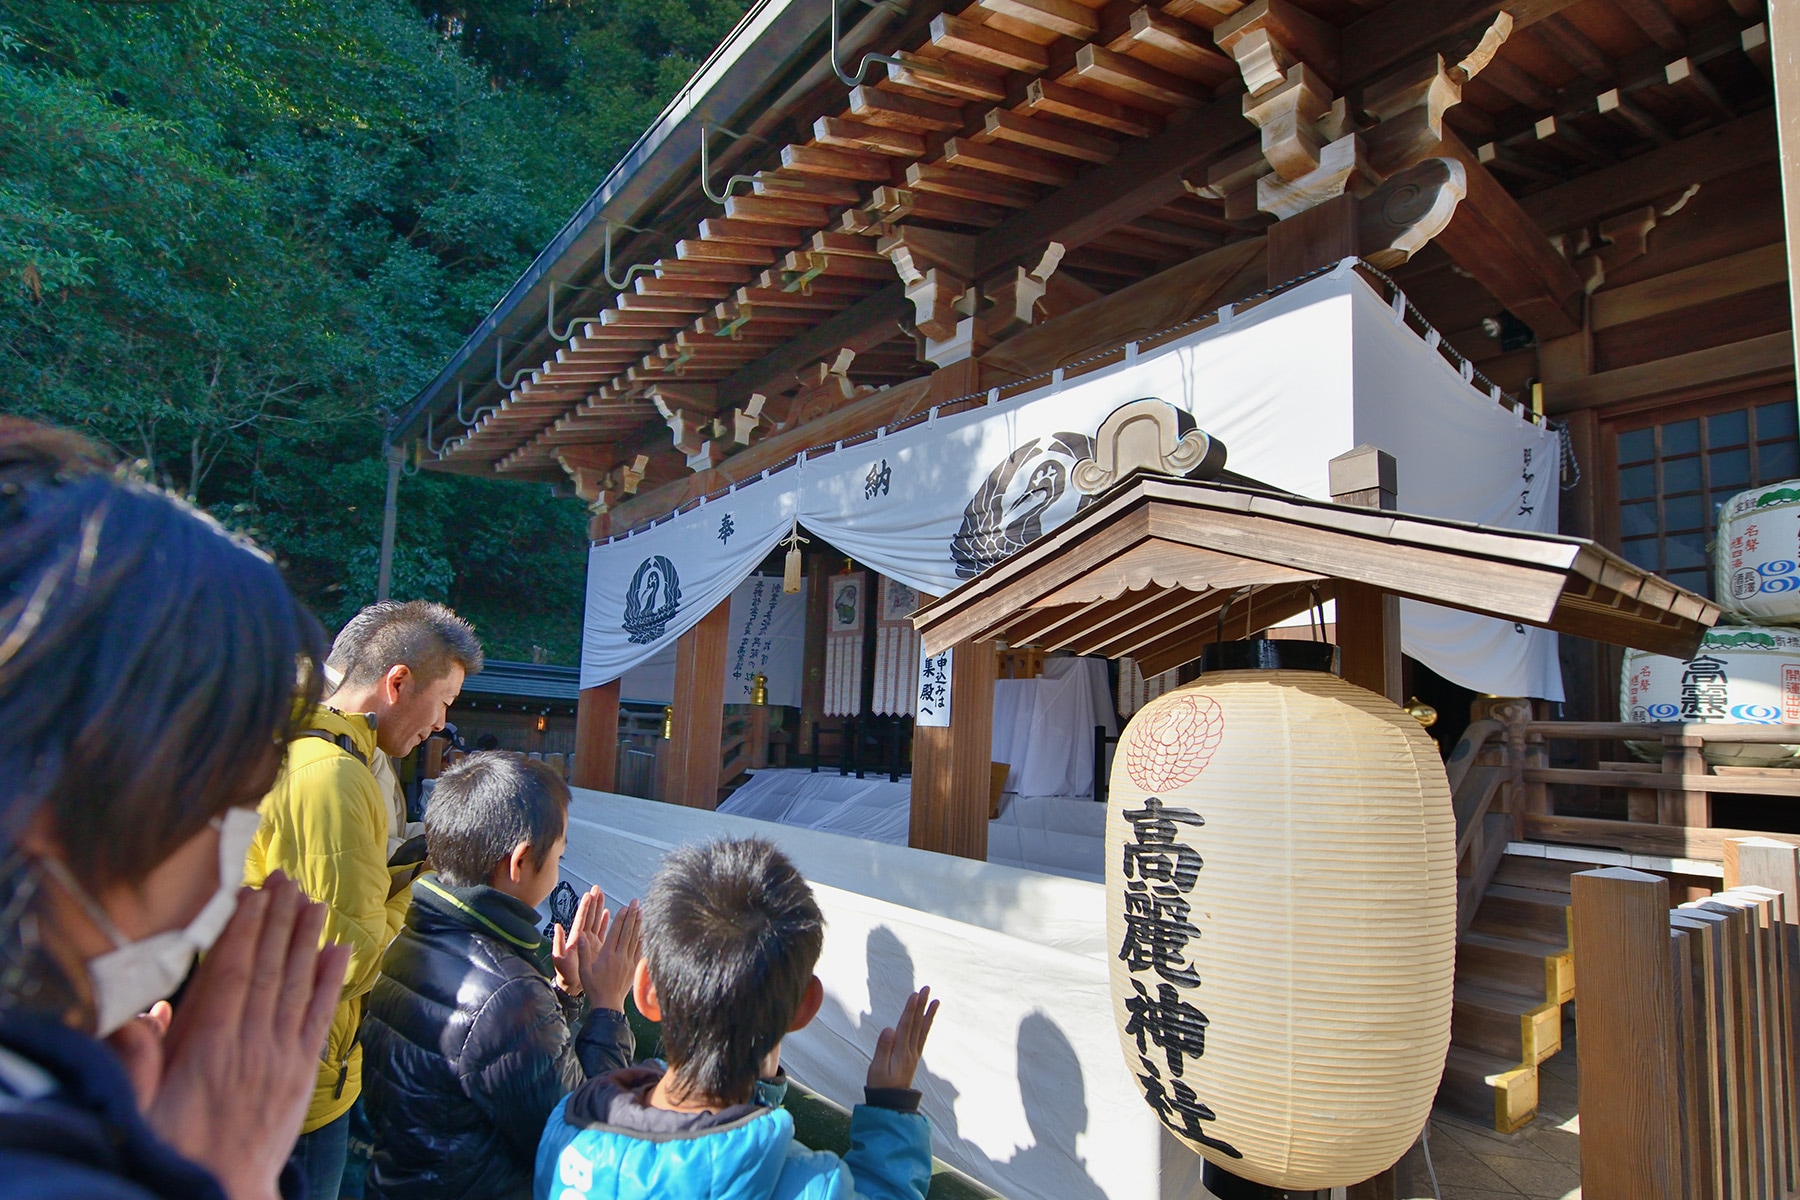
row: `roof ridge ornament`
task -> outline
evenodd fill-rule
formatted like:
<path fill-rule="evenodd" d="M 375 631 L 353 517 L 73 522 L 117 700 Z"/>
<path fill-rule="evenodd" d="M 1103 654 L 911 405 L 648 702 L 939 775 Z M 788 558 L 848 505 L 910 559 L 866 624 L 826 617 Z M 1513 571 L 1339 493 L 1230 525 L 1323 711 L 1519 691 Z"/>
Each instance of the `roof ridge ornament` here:
<path fill-rule="evenodd" d="M 1198 428 L 1181 429 L 1181 413 L 1165 400 L 1148 396 L 1118 407 L 1102 421 L 1094 436 L 1092 456 L 1075 464 L 1069 479 L 1076 490 L 1085 495 L 1097 495 L 1131 473 L 1139 470 L 1178 477 L 1214 478 L 1225 468 L 1226 445 Z"/>

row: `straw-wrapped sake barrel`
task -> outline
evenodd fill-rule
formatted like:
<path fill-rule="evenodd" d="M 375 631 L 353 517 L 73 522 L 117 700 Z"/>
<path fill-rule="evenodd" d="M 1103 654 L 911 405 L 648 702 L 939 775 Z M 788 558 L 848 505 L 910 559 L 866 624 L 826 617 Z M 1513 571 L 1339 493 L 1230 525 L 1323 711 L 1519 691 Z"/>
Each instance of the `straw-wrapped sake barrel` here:
<path fill-rule="evenodd" d="M 1620 689 L 1620 711 L 1626 720 L 1639 723 L 1762 724 L 1800 724 L 1800 629 L 1720 625 L 1706 631 L 1695 655 L 1687 660 L 1630 649 L 1624 655 Z M 1705 760 L 1716 765 L 1767 766 L 1800 766 L 1800 745 L 1709 743 L 1702 748 Z M 1664 746 L 1655 742 L 1629 742 L 1627 747 L 1646 761 L 1660 761 Z"/>
<path fill-rule="evenodd" d="M 1800 625 L 1800 480 L 1789 480 L 1740 492 L 1720 507 L 1714 550 L 1715 595 L 1730 618 L 1758 625 Z"/>
<path fill-rule="evenodd" d="M 1454 820 L 1445 772 L 1435 746 L 1414 718 L 1389 701 L 1322 670 L 1224 670 L 1156 700 L 1138 712 L 1122 735 L 1111 776 L 1106 841 L 1108 924 L 1115 1015 L 1129 1070 L 1168 1129 L 1232 1175 L 1274 1187 L 1318 1190 L 1361 1182 L 1391 1166 L 1415 1141 L 1430 1111 L 1449 1045 L 1455 946 Z"/>

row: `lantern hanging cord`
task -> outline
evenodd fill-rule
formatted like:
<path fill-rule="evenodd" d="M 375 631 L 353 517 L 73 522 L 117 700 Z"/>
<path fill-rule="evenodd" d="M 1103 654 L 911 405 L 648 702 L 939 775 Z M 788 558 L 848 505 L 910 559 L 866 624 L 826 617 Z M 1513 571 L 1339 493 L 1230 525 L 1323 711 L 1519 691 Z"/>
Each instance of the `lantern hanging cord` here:
<path fill-rule="evenodd" d="M 1319 590 L 1315 585 L 1307 585 L 1313 603 L 1308 612 L 1309 629 L 1315 632 L 1314 640 L 1321 643 L 1328 641 L 1325 635 L 1325 620 Z"/>
<path fill-rule="evenodd" d="M 1437 1200 L 1442 1200 L 1441 1188 L 1436 1175 L 1429 1146 L 1429 1133 L 1430 1123 L 1428 1119 L 1426 1123 L 1422 1128 L 1420 1136 L 1420 1144 L 1431 1183 L 1433 1195 Z"/>

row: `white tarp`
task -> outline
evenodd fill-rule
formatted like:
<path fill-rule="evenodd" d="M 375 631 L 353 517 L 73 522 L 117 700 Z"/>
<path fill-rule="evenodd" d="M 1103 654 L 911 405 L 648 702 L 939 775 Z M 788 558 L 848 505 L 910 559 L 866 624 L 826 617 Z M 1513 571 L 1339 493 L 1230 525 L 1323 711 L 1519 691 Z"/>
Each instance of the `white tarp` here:
<path fill-rule="evenodd" d="M 933 1132 L 933 1153 L 1015 1200 L 1203 1200 L 1199 1158 L 1165 1133 L 1129 1078 L 1115 1031 L 1108 975 L 1102 885 L 849 838 L 577 789 L 562 872 L 576 887 L 598 884 L 614 905 L 642 895 L 664 852 L 674 846 L 722 837 L 762 836 L 779 844 L 811 882 L 828 924 L 819 969 L 827 1000 L 813 1023 L 784 1042 L 783 1063 L 799 1083 L 847 1106 L 860 1102 L 870 1051 L 910 990 L 929 983 L 942 1006 L 916 1079 Z"/>
<path fill-rule="evenodd" d="M 725 704 L 749 703 L 756 673 L 766 675 L 767 704 L 799 707 L 803 672 L 806 600 L 806 584 L 803 579 L 799 593 L 783 594 L 781 577 L 756 574 L 746 579 L 731 593 L 730 634 L 725 665 Z M 671 703 L 674 695 L 675 639 L 665 637 L 658 652 L 624 673 L 620 695 L 623 700 L 665 704 Z"/>
<path fill-rule="evenodd" d="M 1502 409 L 1395 318 L 1393 308 L 1352 272 L 1342 271 L 1302 284 L 1244 314 L 1092 374 L 880 436 L 780 471 L 653 528 L 591 549 L 582 686 L 603 683 L 656 650 L 655 644 L 631 643 L 626 583 L 660 554 L 683 579 L 680 606 L 661 626 L 670 642 L 729 590 L 690 591 L 687 582 L 755 567 L 713 539 L 723 513 L 761 505 L 764 516 L 736 518 L 747 545 L 766 536 L 771 547 L 797 508 L 802 524 L 863 564 L 922 592 L 938 595 L 1073 516 L 1081 499 L 1068 482 L 1100 422 L 1118 406 L 1149 395 L 1167 401 L 1228 447 L 1230 469 L 1301 496 L 1329 497 L 1327 462 L 1362 442 L 1374 444 L 1398 458 L 1400 507 L 1408 512 L 1543 532 L 1557 530 L 1557 435 Z M 1553 634 L 1469 615 L 1407 604 L 1403 619 L 1404 650 L 1452 680 L 1480 692 L 1562 698 Z"/>

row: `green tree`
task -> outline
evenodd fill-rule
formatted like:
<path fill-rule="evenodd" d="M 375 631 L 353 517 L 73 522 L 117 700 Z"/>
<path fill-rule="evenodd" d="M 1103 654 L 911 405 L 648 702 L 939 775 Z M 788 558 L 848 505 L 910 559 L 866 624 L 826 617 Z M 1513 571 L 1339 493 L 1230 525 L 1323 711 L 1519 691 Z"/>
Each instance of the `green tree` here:
<path fill-rule="evenodd" d="M 160 0 L 105 5 L 69 0 L 0 0 L 0 408 L 80 429 L 275 550 L 296 588 L 331 622 L 373 598 L 384 476 L 378 454 L 386 414 L 417 392 L 742 10 L 741 0 L 486 0 L 477 19 L 420 11 L 403 0 Z M 553 499 L 546 488 L 419 473 L 402 484 L 394 594 L 446 599 L 476 619 L 495 657 L 525 657 L 535 644 L 566 663 L 578 654 L 585 515 L 578 501 Z"/>

